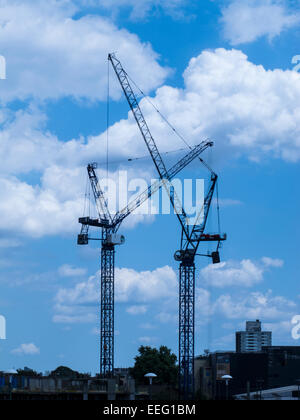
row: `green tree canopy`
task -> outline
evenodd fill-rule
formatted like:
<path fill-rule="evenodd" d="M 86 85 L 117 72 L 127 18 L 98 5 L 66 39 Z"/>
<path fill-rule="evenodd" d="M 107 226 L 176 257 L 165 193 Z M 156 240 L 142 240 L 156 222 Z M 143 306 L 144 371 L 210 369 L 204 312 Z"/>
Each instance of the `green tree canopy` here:
<path fill-rule="evenodd" d="M 60 366 L 51 372 L 49 376 L 52 377 L 68 378 L 72 379 L 81 378 L 87 376 L 91 376 L 88 374 L 82 374 L 69 368 L 69 367 L 64 366 Z"/>
<path fill-rule="evenodd" d="M 38 377 L 42 376 L 42 373 L 38 373 L 38 372 L 33 370 L 33 369 L 26 367 L 23 368 L 25 369 L 17 369 L 18 375 L 21 376 L 34 377 Z"/>
<path fill-rule="evenodd" d="M 135 357 L 135 365 L 131 370 L 131 374 L 135 380 L 139 383 L 145 383 L 146 378 L 143 376 L 148 373 L 154 373 L 158 376 L 156 377 L 155 382 L 160 384 L 177 385 L 178 369 L 176 363 L 177 359 L 176 355 L 172 353 L 170 349 L 165 346 L 161 346 L 159 349 L 153 348 L 149 346 L 140 346 L 139 350 L 139 355 Z"/>

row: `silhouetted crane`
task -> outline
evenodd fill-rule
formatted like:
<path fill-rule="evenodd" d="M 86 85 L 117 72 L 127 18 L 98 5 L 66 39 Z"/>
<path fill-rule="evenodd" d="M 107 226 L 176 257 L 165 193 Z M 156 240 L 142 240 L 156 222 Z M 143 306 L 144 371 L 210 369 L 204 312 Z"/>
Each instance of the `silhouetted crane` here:
<path fill-rule="evenodd" d="M 219 249 L 221 242 L 226 240 L 226 234 L 208 234 L 204 233 L 218 177 L 200 157 L 201 162 L 211 173 L 210 186 L 204 200 L 204 204 L 197 215 L 195 225 L 189 225 L 189 220 L 180 200 L 179 199 L 174 188 L 170 188 L 171 181 L 168 177 L 168 173 L 164 163 L 141 110 L 134 92 L 130 84 L 129 77 L 119 61 L 114 54 L 109 54 L 109 59 L 113 67 L 127 100 L 158 173 L 161 180 L 166 179 L 170 181 L 170 185 L 164 184 L 179 221 L 182 229 L 180 250 L 175 253 L 175 260 L 180 262 L 179 273 L 179 385 L 180 395 L 182 399 L 192 399 L 194 395 L 194 353 L 195 307 L 195 259 L 196 255 L 211 257 L 214 264 L 219 263 L 220 261 Z M 217 242 L 217 247 L 216 251 L 209 254 L 197 254 L 199 246 L 201 242 Z M 210 142 L 210 146 L 214 145 Z"/>
<path fill-rule="evenodd" d="M 97 165 L 96 163 L 89 164 L 87 168 L 88 174 L 96 204 L 98 215 L 98 219 L 93 219 L 89 217 L 80 218 L 78 222 L 82 224 L 81 232 L 78 236 L 78 245 L 87 245 L 90 240 L 102 240 L 101 259 L 101 319 L 100 338 L 101 342 L 100 347 L 100 374 L 104 377 L 109 377 L 113 375 L 114 365 L 114 289 L 115 281 L 114 277 L 115 269 L 115 246 L 123 244 L 125 240 L 124 236 L 117 233 L 124 219 L 127 217 L 156 192 L 157 192 L 166 180 L 170 180 L 204 151 L 211 146 L 211 142 L 203 142 L 194 148 L 168 171 L 165 171 L 166 179 L 160 180 L 153 184 L 136 199 L 131 201 L 125 208 L 114 215 L 110 214 L 108 203 L 105 197 L 96 173 Z M 100 239 L 89 237 L 89 227 L 101 228 L 102 232 Z"/>

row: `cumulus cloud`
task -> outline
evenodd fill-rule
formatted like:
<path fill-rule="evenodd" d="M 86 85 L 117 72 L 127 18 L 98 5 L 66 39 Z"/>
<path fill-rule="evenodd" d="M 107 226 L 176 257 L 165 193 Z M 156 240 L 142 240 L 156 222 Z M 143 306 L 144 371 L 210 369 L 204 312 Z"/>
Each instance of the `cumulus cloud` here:
<path fill-rule="evenodd" d="M 82 166 L 92 161 L 103 162 L 106 158 L 106 133 L 102 133 L 98 136 L 90 136 L 86 138 L 72 139 L 68 141 L 60 141 L 58 137 L 46 130 L 47 116 L 42 110 L 34 106 L 30 106 L 25 109 L 14 112 L 5 109 L 5 115 L 0 133 L 0 156 L 2 163 L 0 174 L 24 175 L 34 171 L 41 173 L 47 182 L 51 181 L 50 177 L 56 166 L 55 175 L 61 177 L 68 174 L 63 170 L 72 169 L 82 170 Z M 113 160 L 126 160 L 130 157 L 145 156 L 146 148 L 135 125 L 128 130 L 121 121 L 113 126 L 110 132 L 110 142 L 109 151 Z M 72 177 L 65 176 L 64 183 L 69 182 L 64 188 L 64 192 L 68 191 L 72 182 Z M 122 147 L 120 147 L 120 131 L 122 135 Z M 138 166 L 137 174 L 141 171 Z M 75 185 L 72 184 L 72 192 Z"/>
<path fill-rule="evenodd" d="M 147 302 L 155 300 L 159 300 L 172 297 L 177 294 L 177 276 L 174 270 L 170 266 L 165 266 L 152 271 L 144 271 L 138 272 L 132 269 L 125 268 L 116 270 L 116 300 L 120 302 L 126 302 L 130 301 L 141 302 Z"/>
<path fill-rule="evenodd" d="M 40 349 L 33 343 L 30 343 L 26 344 L 22 344 L 17 348 L 11 351 L 12 354 L 21 355 L 35 355 L 40 354 Z"/>
<path fill-rule="evenodd" d="M 79 231 L 78 218 L 83 216 L 84 209 L 86 205 L 84 196 L 87 181 L 86 168 L 82 167 L 76 167 L 72 168 L 55 166 L 49 166 L 44 172 L 40 181 L 40 185 L 32 185 L 13 176 L 0 175 L 0 209 L 2 216 L 0 223 L 0 229 L 4 231 L 8 230 L 16 233 L 38 238 L 47 235 L 74 233 Z M 153 216 L 145 214 L 139 214 L 139 209 L 124 221 L 123 228 L 130 229 L 140 223 L 153 221 Z M 149 174 L 144 171 L 131 170 L 127 173 L 129 187 L 131 179 L 138 177 L 148 178 Z M 91 196 L 91 216 L 97 215 L 93 198 Z M 111 179 L 117 178 L 118 171 L 108 174 Z M 103 171 L 99 171 L 99 178 L 106 175 Z M 129 200 L 133 192 L 128 192 Z"/>
<path fill-rule="evenodd" d="M 115 302 L 134 303 L 141 303 L 140 305 L 131 305 L 131 307 L 127 308 L 127 312 L 135 315 L 147 312 L 147 307 L 144 303 L 171 299 L 176 296 L 177 288 L 177 279 L 175 271 L 170 267 L 166 266 L 152 271 L 145 271 L 139 272 L 132 269 L 122 268 L 124 269 L 116 268 L 115 273 Z M 88 279 L 89 280 L 78 283 L 72 288 L 60 288 L 55 297 L 55 305 L 54 309 L 55 313 L 53 320 L 55 322 L 67 323 L 88 322 L 93 322 L 96 318 L 96 309 L 99 303 L 100 295 L 100 272 L 93 276 Z"/>
<path fill-rule="evenodd" d="M 6 1 L 0 0 L 1 23 L 0 28 L 0 49 L 7 62 L 7 82 L 1 86 L 0 100 L 3 102 L 36 98 L 41 100 L 69 96 L 79 99 L 98 100 L 104 99 L 106 94 L 107 53 L 117 51 L 120 58 L 127 62 L 127 68 L 129 72 L 136 71 L 137 80 L 147 91 L 161 84 L 167 74 L 167 70 L 162 68 L 156 61 L 158 57 L 149 44 L 143 44 L 137 36 L 117 27 L 108 20 L 98 15 L 84 15 L 79 18 L 73 18 L 78 10 L 72 2 L 51 0 L 46 2 L 39 0 L 32 2 L 26 2 L 19 0 Z M 120 91 L 116 90 L 117 84 L 112 85 L 112 96 L 120 95 Z"/>
<path fill-rule="evenodd" d="M 289 10 L 286 0 L 243 0 L 242 2 L 238 0 L 234 0 L 231 4 L 223 9 L 221 21 L 224 26 L 224 36 L 233 45 L 235 45 L 252 42 L 264 36 L 271 40 L 282 33 L 283 31 L 298 25 L 300 21 L 300 13 Z"/>
<path fill-rule="evenodd" d="M 224 156 L 224 150 L 231 150 L 232 159 L 243 153 L 251 159 L 259 160 L 263 156 L 280 157 L 287 161 L 297 162 L 300 158 L 300 107 L 298 99 L 300 95 L 300 73 L 280 70 L 269 71 L 250 62 L 245 54 L 236 50 L 218 49 L 214 51 L 205 51 L 191 60 L 184 74 L 185 87 L 181 89 L 165 86 L 157 90 L 153 100 L 170 121 L 189 139 L 191 144 L 199 143 L 199 139 L 212 138 L 215 142 L 217 155 Z M 82 165 L 90 161 L 103 159 L 105 152 L 106 133 L 98 135 L 61 142 L 57 137 L 45 130 L 45 115 L 36 108 L 31 107 L 13 115 L 8 111 L 3 111 L 4 125 L 0 133 L 1 139 L 0 154 L 2 161 L 0 181 L 3 198 L 0 205 L 2 217 L 0 223 L 0 228 L 14 229 L 18 225 L 17 220 L 26 220 L 21 226 L 23 233 L 38 236 L 61 233 L 74 232 L 77 228 L 77 217 L 81 216 L 85 186 L 85 170 Z M 129 114 L 128 118 L 117 122 L 110 129 L 110 151 L 112 158 L 145 155 L 145 146 L 141 140 L 134 118 Z M 181 141 L 176 139 L 147 100 L 143 99 L 140 104 L 161 152 L 182 146 Z M 14 177 L 30 173 L 37 170 L 41 175 L 39 185 L 32 185 Z M 122 147 L 120 147 L 120 131 L 122 135 Z M 239 203 L 227 201 L 230 205 Z M 133 71 L 135 77 L 138 71 Z"/>
<path fill-rule="evenodd" d="M 214 304 L 214 313 L 224 316 L 229 319 L 253 319 L 276 320 L 281 320 L 289 318 L 297 306 L 294 302 L 282 296 L 274 296 L 271 290 L 265 293 L 253 292 L 245 296 L 233 297 L 228 294 L 219 297 Z"/>
<path fill-rule="evenodd" d="M 214 265 L 212 264 L 207 266 L 201 270 L 201 275 L 204 279 L 206 284 L 211 286 L 220 288 L 234 286 L 251 287 L 254 285 L 263 281 L 263 275 L 265 270 L 269 267 L 283 267 L 283 261 L 266 257 L 261 259 L 263 264 L 254 262 L 248 259 L 242 260 L 241 262 L 229 261 Z"/>
<path fill-rule="evenodd" d="M 274 259 L 267 257 L 263 257 L 262 260 L 263 264 L 267 267 L 275 267 L 279 268 L 283 267 L 284 263 L 284 261 L 280 259 Z"/>
<path fill-rule="evenodd" d="M 199 143 L 199 139 L 211 138 L 215 143 L 216 152 L 224 155 L 224 150 L 231 150 L 231 157 L 235 158 L 243 154 L 252 160 L 258 160 L 264 156 L 276 157 L 292 162 L 297 162 L 300 158 L 300 107 L 298 99 L 300 94 L 300 74 L 294 71 L 277 69 L 267 71 L 263 66 L 252 63 L 245 54 L 238 50 L 228 50 L 221 48 L 213 51 L 204 51 L 198 56 L 191 59 L 184 73 L 184 88 L 180 89 L 165 85 L 157 90 L 155 96 L 151 99 L 171 123 L 193 144 Z M 150 128 L 160 150 L 171 150 L 175 147 L 182 147 L 182 142 L 176 138 L 147 100 L 143 99 L 140 104 Z M 128 119 L 122 120 L 109 128 L 113 146 L 117 141 L 119 132 L 125 133 L 131 147 L 140 143 L 140 137 L 134 120 L 130 114 Z M 100 137 L 96 136 L 90 140 L 96 142 Z"/>
<path fill-rule="evenodd" d="M 52 235 L 61 232 L 74 232 L 78 227 L 77 219 L 81 215 L 83 207 L 83 199 L 76 196 L 70 199 L 59 200 L 55 191 L 44 189 L 38 186 L 32 186 L 13 177 L 9 178 L 0 178 L 0 209 L 2 216 L 0 223 L 0 229 L 4 231 L 7 230 L 20 233 L 34 237 L 40 237 L 44 235 Z"/>

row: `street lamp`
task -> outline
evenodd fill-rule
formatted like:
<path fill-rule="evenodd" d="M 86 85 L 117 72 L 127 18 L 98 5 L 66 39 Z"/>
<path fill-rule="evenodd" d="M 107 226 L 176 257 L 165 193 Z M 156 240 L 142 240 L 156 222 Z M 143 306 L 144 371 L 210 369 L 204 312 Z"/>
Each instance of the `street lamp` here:
<path fill-rule="evenodd" d="M 229 400 L 229 384 L 230 380 L 234 379 L 231 377 L 233 376 L 228 375 L 224 375 L 220 378 L 224 381 L 225 381 L 226 391 L 226 400 Z"/>
<path fill-rule="evenodd" d="M 153 378 L 156 378 L 157 376 L 156 374 L 152 373 L 148 373 L 143 376 L 149 379 L 149 399 L 152 400 L 152 384 Z"/>

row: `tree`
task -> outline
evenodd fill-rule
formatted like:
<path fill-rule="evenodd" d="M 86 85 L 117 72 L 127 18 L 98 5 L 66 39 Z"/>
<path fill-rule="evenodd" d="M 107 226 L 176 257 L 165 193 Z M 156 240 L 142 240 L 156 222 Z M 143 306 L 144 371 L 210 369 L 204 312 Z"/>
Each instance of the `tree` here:
<path fill-rule="evenodd" d="M 156 377 L 155 382 L 160 384 L 177 385 L 178 370 L 178 366 L 176 364 L 177 359 L 176 355 L 172 353 L 170 349 L 165 346 L 161 346 L 159 349 L 153 348 L 149 346 L 140 346 L 139 350 L 139 355 L 135 357 L 135 365 L 131 370 L 131 374 L 135 380 L 139 383 L 147 383 L 144 375 L 148 373 L 154 373 L 158 376 Z"/>
<path fill-rule="evenodd" d="M 64 378 L 76 379 L 76 378 L 80 377 L 80 374 L 78 372 L 74 371 L 68 367 L 62 366 L 60 366 L 51 372 L 49 376 L 51 377 Z"/>
<path fill-rule="evenodd" d="M 42 373 L 38 373 L 38 372 L 33 370 L 33 369 L 26 367 L 23 368 L 25 369 L 17 369 L 17 372 L 19 376 L 34 377 L 41 377 L 42 375 Z"/>

